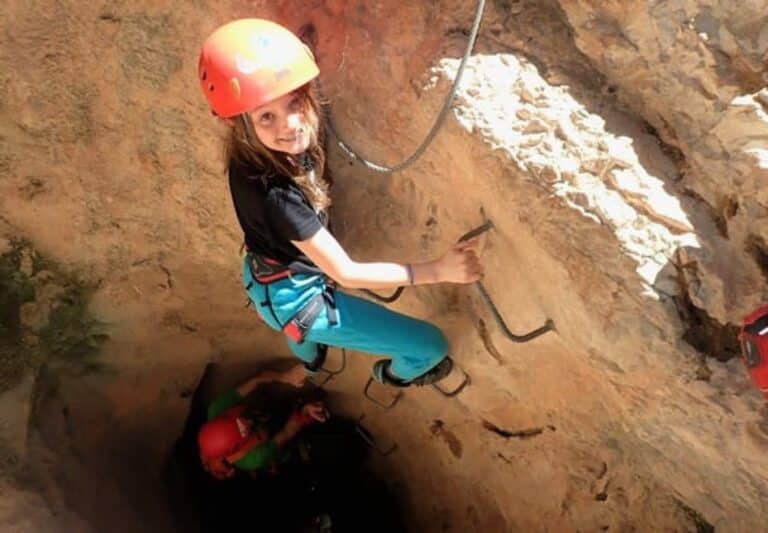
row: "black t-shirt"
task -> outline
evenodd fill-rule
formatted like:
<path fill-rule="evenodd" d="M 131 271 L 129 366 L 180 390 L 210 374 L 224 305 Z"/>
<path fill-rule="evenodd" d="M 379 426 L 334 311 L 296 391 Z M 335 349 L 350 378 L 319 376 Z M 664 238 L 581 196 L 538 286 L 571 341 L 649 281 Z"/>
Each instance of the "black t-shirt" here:
<path fill-rule="evenodd" d="M 318 231 L 327 224 L 327 212 L 316 213 L 299 187 L 289 178 L 282 176 L 271 176 L 267 179 L 257 171 L 243 164 L 232 162 L 229 167 L 229 183 L 237 218 L 243 230 L 247 248 L 254 253 L 274 259 L 298 271 L 304 270 L 317 271 L 317 266 L 289 241 L 302 241 L 312 237 Z"/>

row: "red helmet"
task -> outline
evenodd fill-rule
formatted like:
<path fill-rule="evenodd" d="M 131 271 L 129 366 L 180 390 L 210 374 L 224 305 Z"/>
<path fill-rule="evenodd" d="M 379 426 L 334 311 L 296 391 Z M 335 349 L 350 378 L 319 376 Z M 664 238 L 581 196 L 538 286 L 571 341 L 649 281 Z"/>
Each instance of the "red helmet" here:
<path fill-rule="evenodd" d="M 236 417 L 219 417 L 205 423 L 201 428 L 198 434 L 198 443 L 201 459 L 207 460 L 225 457 L 233 454 L 244 444 L 248 437 L 242 435 L 238 427 Z"/>
<path fill-rule="evenodd" d="M 308 48 L 289 30 L 271 21 L 253 18 L 233 21 L 218 28 L 206 40 L 202 48 L 199 61 L 199 82 L 213 112 L 220 117 L 232 117 L 249 111 L 289 93 L 313 79 L 319 74 L 319 70 Z"/>

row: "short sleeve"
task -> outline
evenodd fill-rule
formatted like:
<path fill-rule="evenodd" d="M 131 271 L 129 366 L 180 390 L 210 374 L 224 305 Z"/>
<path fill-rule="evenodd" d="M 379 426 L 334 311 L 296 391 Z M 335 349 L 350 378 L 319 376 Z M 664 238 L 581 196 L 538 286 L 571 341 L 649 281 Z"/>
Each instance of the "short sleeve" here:
<path fill-rule="evenodd" d="M 287 241 L 304 241 L 315 235 L 323 226 L 317 214 L 298 191 L 280 188 L 273 188 L 267 196 L 266 206 L 269 222 L 276 236 Z"/>
<path fill-rule="evenodd" d="M 243 470 L 255 470 L 264 468 L 268 466 L 274 461 L 278 454 L 278 448 L 274 440 L 272 439 L 256 447 L 243 457 L 233 464 Z"/>
<path fill-rule="evenodd" d="M 228 409 L 237 404 L 242 400 L 242 398 L 236 389 L 230 389 L 215 399 L 208 407 L 207 416 L 208 420 L 215 418 Z"/>

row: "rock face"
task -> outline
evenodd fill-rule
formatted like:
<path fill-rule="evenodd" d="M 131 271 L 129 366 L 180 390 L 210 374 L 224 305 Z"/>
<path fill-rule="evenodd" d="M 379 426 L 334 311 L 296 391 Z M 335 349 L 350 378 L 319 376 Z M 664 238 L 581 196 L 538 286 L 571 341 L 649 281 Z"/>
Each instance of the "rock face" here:
<path fill-rule="evenodd" d="M 412 390 L 394 411 L 382 411 L 360 395 L 373 359 L 352 353 L 346 372 L 328 385 L 338 409 L 365 419 L 380 441 L 396 441 L 400 450 L 376 462 L 401 499 L 414 531 L 620 530 L 761 531 L 768 503 L 764 455 L 768 445 L 768 414 L 736 358 L 735 324 L 768 295 L 768 177 L 765 2 L 495 1 L 487 4 L 481 32 L 454 102 L 453 112 L 424 156 L 400 174 L 371 173 L 332 145 L 335 232 L 356 260 L 423 261 L 443 253 L 460 235 L 489 217 L 496 227 L 482 238 L 485 284 L 511 330 L 522 334 L 553 318 L 558 330 L 523 345 L 508 341 L 473 288 L 443 285 L 409 289 L 395 308 L 437 323 L 450 338 L 452 355 L 472 377 L 472 385 L 451 401 L 430 390 Z M 207 34 L 226 20 L 246 16 L 272 18 L 312 39 L 336 126 L 346 142 L 376 162 L 394 164 L 408 156 L 429 131 L 457 69 L 476 6 L 452 0 L 403 3 L 376 1 L 135 2 L 71 6 L 10 0 L 0 14 L 3 41 L 0 56 L 0 256 L 7 258 L 20 238 L 95 288 L 87 310 L 109 332 L 89 344 L 100 349 L 97 365 L 54 357 L 42 338 L 75 347 L 72 320 L 43 337 L 63 293 L 56 276 L 42 275 L 30 261 L 13 255 L 25 291 L 14 293 L 3 323 L 29 333 L 0 344 L 14 354 L 36 347 L 27 365 L 2 374 L 0 448 L 5 500 L 0 520 L 17 530 L 169 530 L 174 523 L 159 472 L 183 425 L 189 397 L 209 360 L 231 370 L 220 386 L 234 384 L 267 357 L 288 355 L 288 349 L 247 310 L 239 276 L 239 234 L 226 185 L 219 141 L 225 127 L 209 116 L 195 80 L 198 46 Z"/>
<path fill-rule="evenodd" d="M 695 256 L 703 292 L 696 297 L 697 304 L 721 322 L 739 322 L 741 317 L 766 298 L 765 280 L 768 269 L 766 247 L 768 227 L 763 223 L 768 213 L 766 186 L 768 124 L 765 63 L 768 57 L 767 2 L 748 3 L 683 1 L 663 3 L 562 1 L 561 6 L 574 30 L 576 43 L 618 90 L 621 100 L 634 109 L 654 127 L 663 141 L 679 150 L 684 160 L 677 186 L 705 202 L 726 244 L 714 237 L 703 236 L 704 246 Z"/>

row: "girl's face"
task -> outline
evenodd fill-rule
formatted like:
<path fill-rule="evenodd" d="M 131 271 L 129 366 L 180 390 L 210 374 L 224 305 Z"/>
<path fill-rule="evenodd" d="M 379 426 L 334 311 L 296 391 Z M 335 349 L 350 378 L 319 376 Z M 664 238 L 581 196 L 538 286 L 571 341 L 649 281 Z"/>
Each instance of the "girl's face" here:
<path fill-rule="evenodd" d="M 297 156 L 307 150 L 310 144 L 310 126 L 307 121 L 302 102 L 301 95 L 295 91 L 259 107 L 250 113 L 251 120 L 258 139 L 269 149 Z"/>

